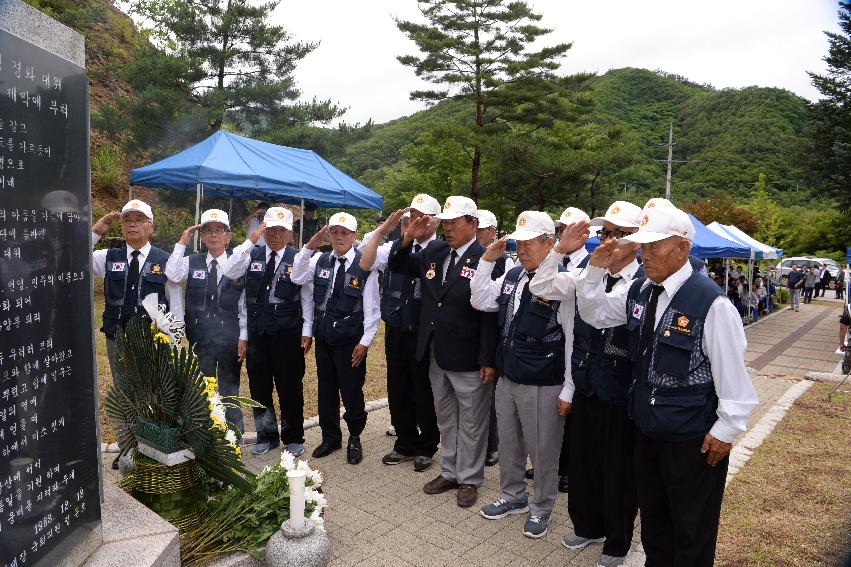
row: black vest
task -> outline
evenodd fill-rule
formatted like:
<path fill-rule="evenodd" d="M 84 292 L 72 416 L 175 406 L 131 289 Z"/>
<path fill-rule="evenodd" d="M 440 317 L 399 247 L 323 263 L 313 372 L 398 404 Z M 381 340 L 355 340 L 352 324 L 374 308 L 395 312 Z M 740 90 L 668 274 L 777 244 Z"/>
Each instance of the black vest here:
<path fill-rule="evenodd" d="M 409 332 L 416 331 L 419 323 L 419 316 L 422 294 L 420 278 L 408 276 L 400 273 L 396 273 L 386 269 L 383 276 L 383 286 L 381 298 L 381 315 L 387 326 L 402 329 Z M 393 243 L 390 254 L 394 254 L 399 245 L 398 240 Z"/>
<path fill-rule="evenodd" d="M 103 314 L 103 325 L 101 329 L 109 338 L 114 338 L 116 331 L 124 329 L 131 318 L 137 314 L 147 318 L 147 314 L 141 303 L 148 294 L 157 293 L 158 302 L 168 310 L 169 306 L 165 291 L 166 282 L 165 267 L 169 257 L 168 253 L 152 245 L 144 262 L 140 269 L 136 297 L 132 298 L 132 308 L 125 307 L 124 303 L 127 275 L 130 263 L 127 258 L 127 247 L 109 248 L 106 255 L 106 268 L 104 282 L 105 308 Z"/>
<path fill-rule="evenodd" d="M 497 368 L 501 375 L 516 383 L 540 386 L 561 385 L 564 381 L 565 362 L 564 353 L 564 336 L 562 326 L 558 321 L 559 301 L 550 301 L 533 295 L 519 306 L 517 312 L 513 313 L 516 290 L 524 270 L 521 266 L 516 266 L 506 274 L 497 301 L 499 307 L 498 324 L 502 331 L 496 355 Z"/>
<path fill-rule="evenodd" d="M 718 400 L 713 383 L 710 362 L 703 350 L 703 336 L 706 317 L 713 302 L 723 294 L 711 279 L 694 272 L 680 288 L 662 315 L 648 348 L 642 353 L 640 335 L 652 286 L 640 290 L 646 278 L 634 279 L 627 296 L 627 325 L 630 357 L 633 363 L 633 386 L 630 392 L 629 406 L 637 427 L 647 436 L 669 441 L 681 441 L 702 438 L 715 423 Z"/>
<path fill-rule="evenodd" d="M 601 400 L 614 405 L 625 406 L 627 401 L 627 393 L 632 380 L 632 367 L 628 350 L 628 332 L 625 325 L 603 329 L 597 329 L 585 322 L 579 314 L 577 306 L 574 322 L 573 346 L 571 360 L 571 374 L 577 392 L 589 397 L 596 394 Z M 639 266 L 633 278 L 644 278 L 643 266 Z"/>
<path fill-rule="evenodd" d="M 342 290 L 338 297 L 332 297 L 333 289 L 330 287 L 338 266 L 336 257 L 330 252 L 323 253 L 317 261 L 314 276 L 314 335 L 317 340 L 323 340 L 331 345 L 344 345 L 356 343 L 360 340 L 364 332 L 363 293 L 370 272 L 362 270 L 359 265 L 361 252 L 355 249 L 355 257 L 345 271 Z"/>
<path fill-rule="evenodd" d="M 222 276 L 218 284 L 217 303 L 212 306 L 207 295 L 209 272 L 206 261 L 207 253 L 199 253 L 188 256 L 189 270 L 185 289 L 186 328 L 187 338 L 190 344 L 202 343 L 222 345 L 235 345 L 239 338 L 239 315 L 238 311 L 239 299 L 245 287 L 245 278 L 234 281 Z M 223 269 L 219 265 L 218 270 Z"/>
<path fill-rule="evenodd" d="M 296 252 L 292 246 L 285 246 L 279 253 L 281 257 L 274 276 L 268 289 L 262 287 L 267 262 L 266 255 L 266 245 L 254 247 L 251 252 L 249 267 L 245 277 L 245 288 L 249 335 L 258 334 L 276 335 L 286 333 L 301 332 L 303 319 L 300 295 L 302 286 L 294 284 L 291 279 L 292 267 Z"/>

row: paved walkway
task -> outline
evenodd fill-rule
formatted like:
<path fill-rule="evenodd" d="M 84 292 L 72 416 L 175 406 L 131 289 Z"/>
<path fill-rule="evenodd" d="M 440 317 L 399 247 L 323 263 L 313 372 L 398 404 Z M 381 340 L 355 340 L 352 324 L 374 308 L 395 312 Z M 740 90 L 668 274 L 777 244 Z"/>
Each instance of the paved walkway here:
<path fill-rule="evenodd" d="M 490 522 L 478 516 L 478 505 L 466 510 L 456 507 L 454 491 L 436 497 L 422 493 L 422 485 L 438 473 L 437 465 L 425 473 L 413 472 L 410 462 L 391 468 L 380 463 L 380 457 L 392 448 L 392 439 L 384 434 L 389 424 L 389 411 L 383 409 L 370 413 L 367 427 L 362 437 L 365 454 L 363 463 L 356 467 L 345 464 L 345 450 L 316 462 L 327 471 L 326 491 L 329 502 L 325 520 L 333 543 L 333 566 L 475 565 L 594 566 L 602 546 L 595 545 L 580 551 L 570 551 L 560 545 L 561 537 L 572 530 L 566 507 L 566 495 L 559 495 L 548 535 L 537 542 L 524 537 L 521 532 L 525 517 L 520 515 Z M 782 311 L 747 329 L 749 345 L 746 361 L 762 374 L 753 379 L 760 398 L 760 406 L 751 419 L 753 425 L 807 370 L 832 371 L 839 359 L 834 353 L 841 302 L 821 302 L 803 306 L 800 312 Z M 479 494 L 479 505 L 495 499 L 498 494 L 498 467 L 489 467 Z M 318 427 L 307 431 L 308 452 L 319 443 Z M 252 461 L 250 466 L 258 470 L 279 456 L 274 452 L 265 458 Z"/>

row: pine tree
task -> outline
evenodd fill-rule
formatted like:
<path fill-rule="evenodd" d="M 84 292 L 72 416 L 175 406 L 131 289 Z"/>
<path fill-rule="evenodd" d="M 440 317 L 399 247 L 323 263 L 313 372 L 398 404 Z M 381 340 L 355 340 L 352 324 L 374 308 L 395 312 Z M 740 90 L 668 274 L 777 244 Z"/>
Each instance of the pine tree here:
<path fill-rule="evenodd" d="M 824 60 L 828 65 L 827 75 L 810 74 L 813 85 L 826 97 L 812 106 L 811 120 L 808 130 L 809 145 L 803 150 L 804 160 L 820 181 L 826 193 L 836 197 L 844 208 L 851 208 L 851 193 L 848 189 L 851 178 L 851 3 L 839 2 L 839 21 L 841 33 L 825 32 L 829 42 L 829 51 Z"/>
<path fill-rule="evenodd" d="M 470 140 L 471 152 L 471 197 L 478 201 L 480 186 L 480 175 L 486 135 L 490 130 L 509 129 L 516 125 L 528 125 L 530 130 L 548 126 L 563 110 L 562 92 L 569 86 L 554 74 L 560 65 L 559 60 L 572 45 L 563 43 L 531 52 L 527 46 L 553 31 L 534 24 L 542 19 L 525 1 L 505 0 L 418 0 L 419 8 L 427 23 L 396 20 L 397 27 L 418 46 L 421 56 L 407 55 L 396 57 L 402 64 L 413 68 L 417 76 L 442 87 L 437 89 L 411 92 L 411 99 L 434 103 L 449 98 L 471 101 L 474 107 Z"/>

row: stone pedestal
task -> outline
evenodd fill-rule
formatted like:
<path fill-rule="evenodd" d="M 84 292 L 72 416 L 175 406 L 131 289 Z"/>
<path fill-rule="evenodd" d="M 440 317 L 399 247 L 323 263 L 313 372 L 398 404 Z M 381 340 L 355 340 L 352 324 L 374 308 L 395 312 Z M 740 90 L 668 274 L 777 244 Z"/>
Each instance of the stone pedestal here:
<path fill-rule="evenodd" d="M 288 520 L 282 525 L 281 529 L 270 538 L 266 548 L 266 561 L 269 567 L 325 567 L 331 559 L 331 543 L 326 533 L 322 529 L 317 529 L 315 523 L 309 519 L 305 519 L 305 525 L 303 529 L 295 529 Z"/>

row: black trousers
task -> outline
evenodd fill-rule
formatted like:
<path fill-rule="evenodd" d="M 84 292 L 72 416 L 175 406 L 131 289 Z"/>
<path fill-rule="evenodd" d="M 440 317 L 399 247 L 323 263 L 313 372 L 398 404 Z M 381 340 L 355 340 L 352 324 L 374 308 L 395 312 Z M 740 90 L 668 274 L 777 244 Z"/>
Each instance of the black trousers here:
<path fill-rule="evenodd" d="M 650 438 L 637 431 L 634 458 L 636 484 L 641 516 L 641 539 L 647 558 L 645 567 L 712 567 L 714 559 L 721 505 L 729 460 L 727 456 L 713 468 L 706 461 L 706 455 L 699 453 L 703 438 L 681 442 L 669 442 Z"/>
<path fill-rule="evenodd" d="M 385 350 L 387 365 L 387 381 L 388 399 L 391 421 L 395 428 L 397 436 L 394 445 L 394 450 L 402 455 L 431 457 L 436 453 L 440 437 L 436 419 L 433 396 L 428 372 L 429 368 L 429 360 L 417 361 L 415 355 L 417 347 L 417 332 L 385 326 Z"/>
<path fill-rule="evenodd" d="M 303 378 L 305 370 L 304 352 L 301 347 L 301 331 L 276 335 L 257 334 L 249 337 L 247 356 L 247 366 L 251 398 L 266 407 L 253 410 L 258 443 L 269 443 L 274 447 L 281 443 L 304 443 L 304 432 L 303 428 L 304 414 Z M 277 392 L 281 415 L 280 435 L 273 403 L 273 386 Z"/>
<path fill-rule="evenodd" d="M 351 436 L 359 436 L 364 429 L 367 419 L 363 390 L 366 372 L 366 357 L 358 367 L 352 368 L 351 358 L 356 342 L 348 345 L 333 346 L 318 338 L 315 342 L 315 352 L 318 380 L 319 423 L 321 428 L 323 441 L 335 445 L 342 443 L 339 409 L 341 395 L 345 409 L 344 418 Z"/>
<path fill-rule="evenodd" d="M 203 375 L 217 378 L 220 396 L 238 396 L 240 392 L 240 372 L 241 364 L 238 359 L 237 352 L 237 344 L 235 340 L 232 344 L 224 345 L 219 345 L 206 342 L 198 343 L 193 345 L 200 364 L 200 368 Z M 240 438 L 244 430 L 244 423 L 242 410 L 238 407 L 230 408 L 229 406 L 226 410 L 226 420 L 237 428 Z"/>
<path fill-rule="evenodd" d="M 626 408 L 602 401 L 595 395 L 588 397 L 576 391 L 573 402 L 570 447 L 568 509 L 576 534 L 588 538 L 606 538 L 603 548 L 604 554 L 616 557 L 625 557 L 630 549 L 637 510 L 633 465 L 634 438 L 635 434 L 633 422 L 628 418 Z"/>
<path fill-rule="evenodd" d="M 569 471 L 570 453 L 570 440 L 572 428 L 571 425 L 573 420 L 572 413 L 565 416 L 564 432 L 562 444 L 560 451 L 559 462 L 559 468 L 558 472 L 559 476 L 567 476 Z"/>

